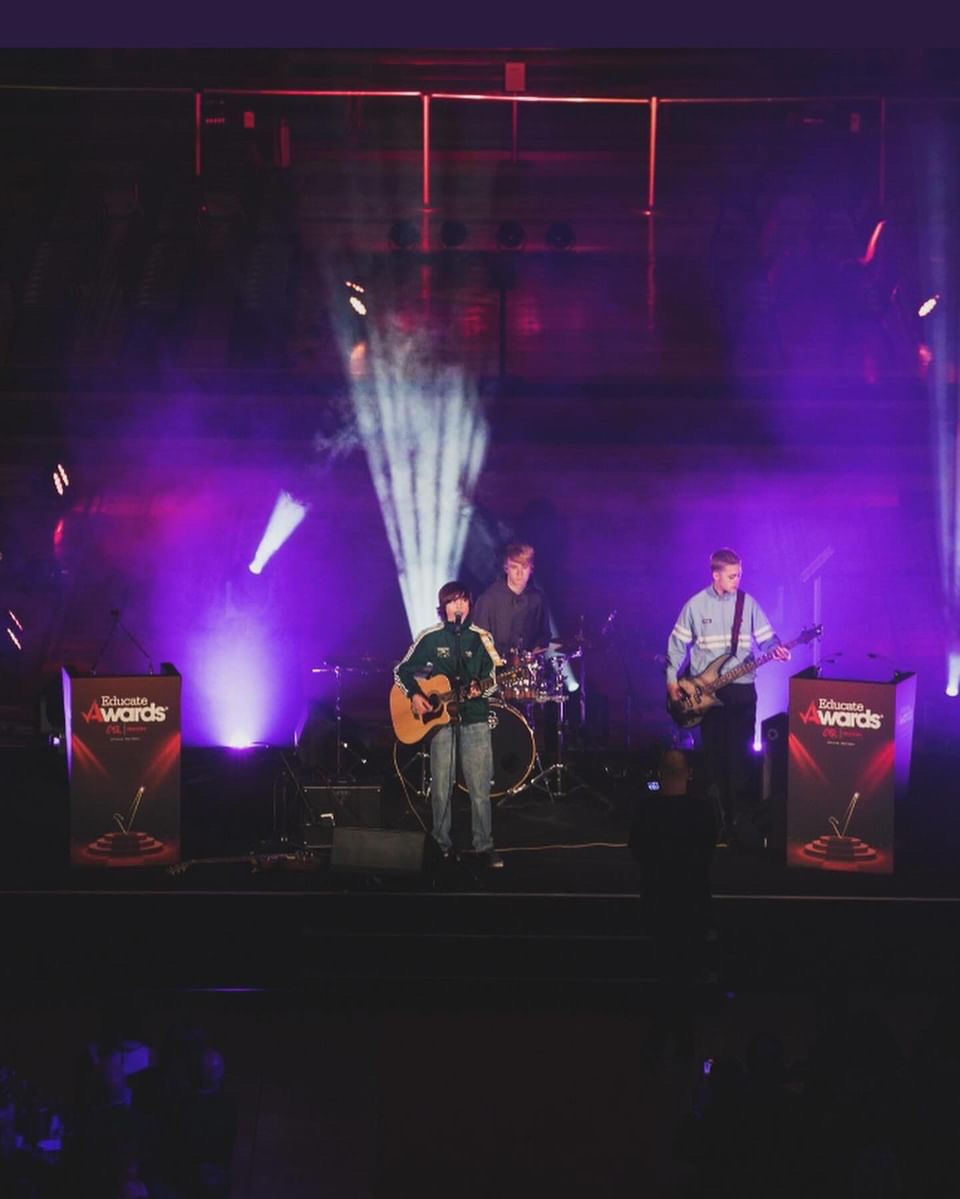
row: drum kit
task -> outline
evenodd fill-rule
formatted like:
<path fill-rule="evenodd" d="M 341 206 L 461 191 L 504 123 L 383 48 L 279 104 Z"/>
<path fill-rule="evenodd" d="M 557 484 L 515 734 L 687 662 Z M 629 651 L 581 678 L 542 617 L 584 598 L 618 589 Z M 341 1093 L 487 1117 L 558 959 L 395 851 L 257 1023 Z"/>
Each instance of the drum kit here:
<path fill-rule="evenodd" d="M 546 650 L 538 652 L 511 650 L 497 670 L 497 694 L 488 702 L 494 769 L 491 784 L 491 799 L 505 801 L 530 787 L 540 789 L 552 799 L 561 799 L 581 788 L 591 792 L 604 802 L 605 798 L 573 774 L 564 759 L 567 703 L 585 684 L 583 657 L 587 644 L 581 631 L 569 641 L 552 641 Z M 330 783 L 354 782 L 352 770 L 359 763 L 366 763 L 361 747 L 354 746 L 344 735 L 343 686 L 347 676 L 383 676 L 392 670 L 387 663 L 370 657 L 351 657 L 332 662 L 325 661 L 311 670 L 313 674 L 334 676 L 335 751 L 325 764 Z M 426 802 L 429 795 L 429 744 L 407 745 L 395 741 L 392 754 L 394 770 L 407 792 Z M 541 768 L 537 731 L 554 721 L 547 716 L 551 708 L 556 714 L 556 758 L 547 768 Z M 457 787 L 466 792 L 463 776 L 458 772 Z M 580 680 L 574 674 L 574 664 L 580 662 Z"/>
<path fill-rule="evenodd" d="M 504 802 L 527 788 L 538 788 L 554 799 L 562 799 L 578 789 L 588 790 L 604 803 L 609 801 L 574 774 L 564 760 L 565 706 L 571 697 L 567 682 L 573 680 L 574 690 L 580 686 L 573 674 L 572 663 L 582 658 L 585 644 L 580 635 L 570 644 L 553 641 L 546 650 L 538 652 L 511 650 L 497 670 L 497 696 L 489 701 L 489 719 L 493 756 L 492 799 Z M 410 747 L 396 742 L 393 754 L 394 768 L 405 788 L 425 800 L 429 791 L 428 777 L 429 751 L 426 746 Z M 550 766 L 533 773 L 540 763 L 536 731 L 546 720 L 547 705 L 556 705 L 556 759 Z M 461 791 L 468 790 L 459 769 L 456 784 Z"/>

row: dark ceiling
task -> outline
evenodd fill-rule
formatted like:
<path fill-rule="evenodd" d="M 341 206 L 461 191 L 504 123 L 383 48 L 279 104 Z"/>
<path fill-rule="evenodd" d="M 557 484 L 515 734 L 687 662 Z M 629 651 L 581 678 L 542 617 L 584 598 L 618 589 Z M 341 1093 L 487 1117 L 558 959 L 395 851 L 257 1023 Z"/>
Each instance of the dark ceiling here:
<path fill-rule="evenodd" d="M 521 61 L 527 64 L 527 91 L 546 94 L 649 95 L 873 95 L 947 96 L 960 89 L 960 51 L 953 49 L 894 50 L 566 49 L 504 47 L 485 49 L 63 49 L 21 49 L 0 51 L 0 71 L 5 85 L 249 87 L 360 87 L 433 91 L 454 90 L 502 91 L 505 62 Z"/>

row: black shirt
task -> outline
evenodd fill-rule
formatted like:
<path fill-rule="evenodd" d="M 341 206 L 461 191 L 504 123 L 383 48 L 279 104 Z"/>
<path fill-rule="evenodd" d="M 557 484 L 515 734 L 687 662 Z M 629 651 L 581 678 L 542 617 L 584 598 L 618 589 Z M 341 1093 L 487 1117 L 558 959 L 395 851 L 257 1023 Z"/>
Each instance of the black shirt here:
<path fill-rule="evenodd" d="M 504 658 L 511 649 L 528 651 L 549 645 L 551 633 L 545 597 L 539 589 L 529 583 L 518 596 L 508 587 L 505 577 L 496 581 L 480 595 L 471 613 L 471 620 L 474 625 L 491 633 L 498 653 Z"/>

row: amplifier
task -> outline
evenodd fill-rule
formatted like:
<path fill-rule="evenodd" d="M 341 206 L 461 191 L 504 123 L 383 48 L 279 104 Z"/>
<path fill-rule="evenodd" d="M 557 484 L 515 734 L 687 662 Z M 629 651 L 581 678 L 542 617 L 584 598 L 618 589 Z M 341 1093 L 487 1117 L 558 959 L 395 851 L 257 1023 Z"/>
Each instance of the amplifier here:
<path fill-rule="evenodd" d="M 307 810 L 304 814 L 304 827 L 324 824 L 329 831 L 331 815 L 336 826 L 374 828 L 381 825 L 381 785 L 304 785 L 303 789 L 306 800 Z"/>

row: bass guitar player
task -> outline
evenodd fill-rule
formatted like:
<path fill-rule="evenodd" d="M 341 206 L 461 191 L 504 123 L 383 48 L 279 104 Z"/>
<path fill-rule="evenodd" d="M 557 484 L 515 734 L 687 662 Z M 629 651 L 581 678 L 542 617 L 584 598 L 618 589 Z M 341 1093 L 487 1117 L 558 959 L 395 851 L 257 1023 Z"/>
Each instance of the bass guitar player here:
<path fill-rule="evenodd" d="M 747 663 L 755 645 L 776 660 L 790 659 L 790 650 L 780 640 L 758 602 L 740 588 L 743 572 L 742 559 L 732 548 L 716 549 L 710 560 L 711 583 L 686 601 L 668 638 L 666 660 L 666 681 L 668 705 L 674 713 L 683 702 L 683 690 L 678 679 L 688 659 L 691 674 L 700 675 L 721 655 L 730 655 L 724 669 L 730 671 Z M 757 695 L 752 673 L 748 670 L 723 690 L 722 701 L 705 710 L 700 725 L 705 762 L 707 791 L 718 805 L 721 822 L 720 842 L 730 844 L 743 839 L 738 834 L 738 821 L 750 814 L 757 799 L 751 753 L 755 730 Z"/>

